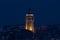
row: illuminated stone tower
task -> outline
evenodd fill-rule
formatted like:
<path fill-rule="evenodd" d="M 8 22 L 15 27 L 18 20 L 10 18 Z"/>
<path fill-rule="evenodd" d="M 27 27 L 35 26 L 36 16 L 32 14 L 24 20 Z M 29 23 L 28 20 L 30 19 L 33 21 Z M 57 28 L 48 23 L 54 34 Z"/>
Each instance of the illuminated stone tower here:
<path fill-rule="evenodd" d="M 34 32 L 34 15 L 31 11 L 30 8 L 29 11 L 26 15 L 26 28 L 25 26 L 26 30 L 28 30 Z"/>

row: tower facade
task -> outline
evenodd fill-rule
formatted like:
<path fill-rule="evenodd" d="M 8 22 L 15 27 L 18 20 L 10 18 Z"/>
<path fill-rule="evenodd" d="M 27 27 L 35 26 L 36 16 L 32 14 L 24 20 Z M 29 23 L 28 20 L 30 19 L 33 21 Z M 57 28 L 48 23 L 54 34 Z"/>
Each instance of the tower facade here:
<path fill-rule="evenodd" d="M 30 31 L 34 32 L 34 13 L 33 15 L 31 11 L 27 13 L 26 16 L 26 25 L 25 29 Z"/>

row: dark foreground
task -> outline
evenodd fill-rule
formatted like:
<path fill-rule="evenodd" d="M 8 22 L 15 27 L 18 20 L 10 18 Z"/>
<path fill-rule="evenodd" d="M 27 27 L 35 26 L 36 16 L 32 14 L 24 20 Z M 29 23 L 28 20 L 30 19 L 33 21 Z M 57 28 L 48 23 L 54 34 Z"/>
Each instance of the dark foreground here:
<path fill-rule="evenodd" d="M 48 25 L 48 27 L 44 28 L 46 27 L 41 27 L 39 28 L 41 29 L 37 28 L 34 34 L 33 32 L 23 29 L 18 28 L 20 27 L 16 27 L 14 26 L 15 27 L 7 26 L 6 26 L 2 28 L 0 28 L 0 40 L 60 40 L 60 28 L 57 26 L 56 25 L 52 26 Z"/>

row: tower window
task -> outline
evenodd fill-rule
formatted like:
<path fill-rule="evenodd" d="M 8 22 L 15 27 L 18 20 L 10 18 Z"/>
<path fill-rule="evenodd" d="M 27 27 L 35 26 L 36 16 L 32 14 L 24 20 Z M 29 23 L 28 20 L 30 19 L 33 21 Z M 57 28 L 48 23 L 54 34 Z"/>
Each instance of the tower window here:
<path fill-rule="evenodd" d="M 28 17 L 27 19 L 29 20 L 33 20 L 33 17 Z"/>

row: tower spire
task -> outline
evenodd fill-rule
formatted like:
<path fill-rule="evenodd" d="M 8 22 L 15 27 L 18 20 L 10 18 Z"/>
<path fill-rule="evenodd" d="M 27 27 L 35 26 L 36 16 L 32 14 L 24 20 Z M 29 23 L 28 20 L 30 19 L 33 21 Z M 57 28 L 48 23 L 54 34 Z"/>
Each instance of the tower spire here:
<path fill-rule="evenodd" d="M 30 7 L 28 10 L 28 14 L 32 14 L 32 11 Z"/>

